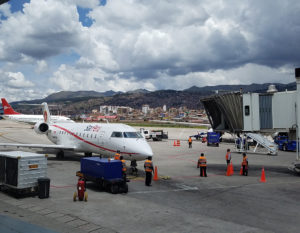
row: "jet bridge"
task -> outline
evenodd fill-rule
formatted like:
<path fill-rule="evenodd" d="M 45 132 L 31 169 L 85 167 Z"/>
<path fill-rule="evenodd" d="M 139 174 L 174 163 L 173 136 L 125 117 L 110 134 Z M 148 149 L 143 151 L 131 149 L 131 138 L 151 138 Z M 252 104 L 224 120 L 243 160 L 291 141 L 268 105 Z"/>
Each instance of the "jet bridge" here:
<path fill-rule="evenodd" d="M 229 132 L 238 133 L 243 131 L 243 102 L 242 95 L 239 91 L 234 93 L 228 93 L 214 96 L 203 99 L 201 101 L 203 104 L 209 119 L 211 125 L 214 131 Z"/>

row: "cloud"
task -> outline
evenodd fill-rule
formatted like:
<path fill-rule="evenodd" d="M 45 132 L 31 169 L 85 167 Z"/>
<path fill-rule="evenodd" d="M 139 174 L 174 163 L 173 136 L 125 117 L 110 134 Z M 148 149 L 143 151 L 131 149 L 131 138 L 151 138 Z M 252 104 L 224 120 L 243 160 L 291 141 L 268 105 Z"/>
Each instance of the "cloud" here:
<path fill-rule="evenodd" d="M 45 72 L 47 70 L 48 66 L 46 61 L 44 60 L 38 60 L 37 62 L 37 66 L 35 70 L 35 72 L 39 74 Z"/>
<path fill-rule="evenodd" d="M 279 0 L 251 1 L 225 0 L 214 1 L 206 0 L 194 0 L 180 1 L 112 0 L 102 4 L 95 0 L 86 1 L 80 0 L 32 0 L 26 3 L 22 12 L 11 13 L 7 8 L 0 8 L 1 12 L 8 18 L 0 22 L 0 66 L 4 72 L 18 73 L 26 70 L 26 77 L 35 77 L 31 82 L 35 84 L 33 88 L 38 94 L 43 87 L 40 83 L 50 83 L 46 90 L 86 90 L 105 91 L 109 90 L 124 91 L 140 88 L 157 89 L 184 89 L 194 85 L 201 86 L 219 84 L 233 84 L 259 82 L 290 82 L 295 80 L 286 70 L 293 71 L 294 66 L 299 66 L 300 54 L 299 38 L 300 34 L 300 2 L 296 0 L 283 1 Z M 83 27 L 79 19 L 77 7 L 88 8 L 87 15 L 93 22 L 90 27 Z M 30 75 L 29 69 L 37 73 Z M 76 59 L 70 54 L 76 54 Z"/>
<path fill-rule="evenodd" d="M 4 48 L 0 55 L 0 59 L 3 61 L 9 61 L 13 62 L 22 61 L 24 57 L 41 60 L 66 52 L 73 48 L 78 46 L 82 42 L 80 37 L 81 31 L 81 25 L 78 21 L 78 15 L 76 10 L 76 6 L 63 1 L 30 0 L 32 2 L 24 4 L 24 14 L 20 12 L 15 13 L 0 25 L 0 44 L 4 44 Z"/>
<path fill-rule="evenodd" d="M 5 74 L 7 79 L 5 81 L 8 87 L 17 89 L 24 88 L 33 87 L 34 85 L 33 83 L 25 79 L 24 75 L 20 72 L 15 73 L 9 72 Z"/>

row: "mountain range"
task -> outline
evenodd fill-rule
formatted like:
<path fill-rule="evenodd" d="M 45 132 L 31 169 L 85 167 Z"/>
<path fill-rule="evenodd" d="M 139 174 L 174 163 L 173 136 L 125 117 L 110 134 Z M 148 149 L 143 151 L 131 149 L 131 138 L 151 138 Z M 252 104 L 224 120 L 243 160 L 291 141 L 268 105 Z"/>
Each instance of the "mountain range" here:
<path fill-rule="evenodd" d="M 181 91 L 171 90 L 167 90 L 149 91 L 144 89 L 140 89 L 123 93 L 124 92 L 119 92 L 109 91 L 105 92 L 87 91 L 63 91 L 52 94 L 43 99 L 39 99 L 28 101 L 19 101 L 11 103 L 16 109 L 28 111 L 33 108 L 32 106 L 20 105 L 20 103 L 30 103 L 28 104 L 46 102 L 50 104 L 56 104 L 62 106 L 63 110 L 68 111 L 85 112 L 89 112 L 93 109 L 99 109 L 100 104 L 101 105 L 128 106 L 137 109 L 141 109 L 142 105 L 147 104 L 152 108 L 161 107 L 165 104 L 168 108 L 185 106 L 191 109 L 196 109 L 203 108 L 200 99 L 215 94 L 217 90 L 219 93 L 239 91 L 248 92 L 256 92 L 261 93 L 266 92 L 271 83 L 267 83 L 263 84 L 239 85 L 223 85 L 199 87 L 193 86 L 187 89 Z M 273 83 L 278 91 L 291 90 L 296 90 L 296 83 L 294 82 L 289 84 Z"/>

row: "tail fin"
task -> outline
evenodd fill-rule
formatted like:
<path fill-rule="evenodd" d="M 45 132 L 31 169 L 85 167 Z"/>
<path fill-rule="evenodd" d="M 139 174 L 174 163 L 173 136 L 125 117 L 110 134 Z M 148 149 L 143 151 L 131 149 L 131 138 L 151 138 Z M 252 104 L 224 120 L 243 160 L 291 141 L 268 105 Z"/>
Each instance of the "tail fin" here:
<path fill-rule="evenodd" d="M 44 122 L 48 124 L 50 123 L 51 119 L 50 111 L 49 110 L 48 106 L 46 102 L 44 102 L 40 105 L 42 105 L 43 114 Z"/>
<path fill-rule="evenodd" d="M 22 113 L 15 112 L 11 106 L 6 100 L 5 98 L 1 98 L 3 108 L 4 112 L 4 115 L 13 115 L 20 114 Z"/>

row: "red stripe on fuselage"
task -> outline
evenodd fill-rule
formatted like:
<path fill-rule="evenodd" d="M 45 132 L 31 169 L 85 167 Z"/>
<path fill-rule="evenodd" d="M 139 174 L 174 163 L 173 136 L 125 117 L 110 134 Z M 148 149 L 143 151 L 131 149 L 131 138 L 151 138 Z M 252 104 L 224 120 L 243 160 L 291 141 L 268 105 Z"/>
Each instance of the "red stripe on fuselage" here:
<path fill-rule="evenodd" d="M 79 140 L 80 140 L 92 146 L 94 146 L 98 148 L 112 152 L 117 152 L 116 150 L 112 150 L 107 148 L 102 147 L 91 142 L 87 141 L 84 139 L 80 137 L 74 133 L 60 126 L 56 125 L 52 125 L 52 126 L 60 129 L 68 133 L 73 136 Z M 137 154 L 135 153 L 121 152 L 119 153 L 128 154 Z"/>

